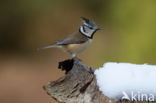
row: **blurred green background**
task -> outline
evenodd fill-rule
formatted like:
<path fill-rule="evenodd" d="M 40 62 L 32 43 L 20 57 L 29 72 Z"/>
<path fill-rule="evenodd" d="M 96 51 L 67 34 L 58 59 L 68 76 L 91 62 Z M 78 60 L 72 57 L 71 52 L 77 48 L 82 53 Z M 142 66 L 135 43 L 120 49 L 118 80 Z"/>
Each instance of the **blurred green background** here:
<path fill-rule="evenodd" d="M 0 92 L 0 103 L 46 103 L 50 101 L 53 103 L 55 102 L 42 90 L 42 85 L 46 85 L 48 81 L 55 80 L 61 76 L 63 76 L 63 73 L 57 69 L 57 63 L 62 60 L 70 58 L 68 55 L 59 50 L 55 49 L 48 49 L 43 51 L 37 52 L 36 49 L 38 47 L 49 44 L 54 42 L 77 30 L 81 24 L 80 17 L 82 16 L 90 19 L 96 22 L 98 26 L 105 30 L 98 31 L 94 36 L 94 40 L 92 44 L 89 48 L 79 55 L 79 56 L 83 61 L 86 64 L 94 68 L 100 67 L 103 63 L 108 62 L 127 62 L 141 64 L 143 63 L 156 64 L 156 45 L 156 1 L 154 0 L 86 0 L 4 0 L 0 2 L 0 70 Z"/>

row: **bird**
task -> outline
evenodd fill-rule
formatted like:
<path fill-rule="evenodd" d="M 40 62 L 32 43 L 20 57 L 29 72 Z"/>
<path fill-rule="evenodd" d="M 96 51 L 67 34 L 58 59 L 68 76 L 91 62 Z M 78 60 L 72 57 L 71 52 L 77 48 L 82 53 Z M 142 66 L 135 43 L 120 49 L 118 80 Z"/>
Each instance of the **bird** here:
<path fill-rule="evenodd" d="M 50 48 L 58 48 L 69 54 L 72 58 L 77 57 L 77 54 L 85 50 L 91 43 L 94 35 L 96 31 L 100 30 L 100 28 L 95 24 L 96 23 L 84 17 L 80 17 L 83 23 L 83 24 L 80 25 L 78 30 L 70 35 L 54 43 L 50 44 L 46 46 L 43 46 L 37 49 L 38 50 L 40 50 Z"/>

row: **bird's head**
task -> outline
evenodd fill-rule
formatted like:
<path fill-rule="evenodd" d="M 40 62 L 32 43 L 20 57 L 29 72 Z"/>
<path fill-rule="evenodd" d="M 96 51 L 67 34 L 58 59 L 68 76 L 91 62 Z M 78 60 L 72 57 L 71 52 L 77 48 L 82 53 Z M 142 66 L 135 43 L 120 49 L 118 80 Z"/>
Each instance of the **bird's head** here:
<path fill-rule="evenodd" d="M 83 23 L 80 27 L 79 29 L 80 33 L 81 33 L 89 38 L 91 38 L 92 40 L 94 33 L 98 30 L 100 30 L 100 28 L 92 21 L 83 17 L 81 17 L 81 19 L 83 22 Z"/>

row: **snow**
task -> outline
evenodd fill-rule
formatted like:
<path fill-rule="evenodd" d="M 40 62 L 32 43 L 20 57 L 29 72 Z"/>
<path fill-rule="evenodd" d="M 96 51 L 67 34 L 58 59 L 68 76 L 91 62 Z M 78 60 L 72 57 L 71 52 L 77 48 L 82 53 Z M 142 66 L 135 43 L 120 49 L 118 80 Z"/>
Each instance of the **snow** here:
<path fill-rule="evenodd" d="M 96 70 L 95 71 L 97 82 L 98 85 L 100 90 L 104 95 L 114 99 L 122 99 L 137 100 L 141 101 L 144 100 L 148 101 L 146 100 L 152 101 L 156 99 L 156 66 L 152 65 L 143 64 L 139 65 L 141 64 L 120 63 L 116 63 L 110 62 L 109 63 L 105 63 L 102 67 Z"/>

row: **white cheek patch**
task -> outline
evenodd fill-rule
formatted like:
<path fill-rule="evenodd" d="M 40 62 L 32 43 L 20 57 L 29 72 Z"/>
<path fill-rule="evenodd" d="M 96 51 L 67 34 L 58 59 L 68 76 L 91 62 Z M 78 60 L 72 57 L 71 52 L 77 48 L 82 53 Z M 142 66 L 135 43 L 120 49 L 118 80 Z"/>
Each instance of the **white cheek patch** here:
<path fill-rule="evenodd" d="M 90 30 L 90 32 L 85 32 L 83 27 L 81 25 L 80 29 L 81 33 L 82 33 L 88 37 L 91 37 L 93 32 L 93 30 Z"/>

